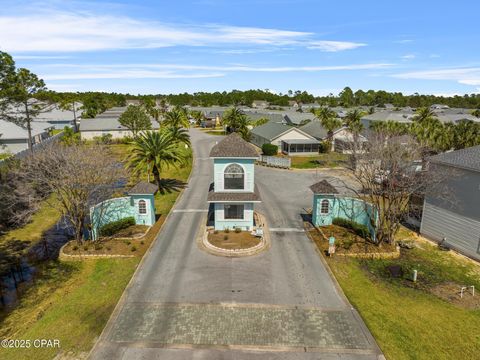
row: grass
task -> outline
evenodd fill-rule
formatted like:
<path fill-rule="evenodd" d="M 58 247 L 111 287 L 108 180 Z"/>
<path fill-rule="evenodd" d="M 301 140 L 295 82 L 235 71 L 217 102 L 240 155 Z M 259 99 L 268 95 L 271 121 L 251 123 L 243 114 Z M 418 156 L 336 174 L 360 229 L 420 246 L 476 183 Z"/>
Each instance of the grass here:
<path fill-rule="evenodd" d="M 432 289 L 439 284 L 450 282 L 480 286 L 480 267 L 472 262 L 442 251 L 426 242 L 417 242 L 418 248 L 411 250 L 403 250 L 400 259 L 378 260 L 361 260 L 341 257 L 327 258 L 327 262 L 349 300 L 357 309 L 388 359 L 451 359 L 455 358 L 470 359 L 477 359 L 480 351 L 480 334 L 477 327 L 480 322 L 480 309 L 468 310 L 441 299 L 432 293 Z M 390 265 L 399 265 L 404 271 L 404 276 L 397 278 L 391 277 L 386 269 Z M 410 279 L 412 269 L 418 269 L 418 283 L 413 283 Z"/>
<path fill-rule="evenodd" d="M 319 167 L 329 167 L 331 168 L 344 165 L 344 164 L 348 159 L 348 155 L 334 152 L 324 153 L 315 155 L 307 156 L 291 156 L 291 167 L 299 169 L 311 169 Z"/>
<path fill-rule="evenodd" d="M 32 217 L 29 223 L 22 227 L 10 230 L 0 237 L 0 244 L 14 239 L 34 243 L 41 240 L 43 233 L 54 226 L 60 218 L 60 211 L 54 205 L 53 198 L 42 201 L 38 210 Z"/>
<path fill-rule="evenodd" d="M 35 286 L 28 289 L 19 306 L 4 319 L 0 332 L 0 338 L 17 339 L 60 339 L 60 349 L 0 349 L 0 358 L 5 360 L 12 359 L 33 359 L 38 360 L 54 358 L 58 352 L 67 353 L 73 358 L 84 357 L 84 353 L 90 350 L 109 318 L 118 300 L 139 262 L 139 257 L 129 259 L 107 259 L 68 263 L 56 262 L 45 263 L 40 270 L 46 274 L 40 277 Z"/>

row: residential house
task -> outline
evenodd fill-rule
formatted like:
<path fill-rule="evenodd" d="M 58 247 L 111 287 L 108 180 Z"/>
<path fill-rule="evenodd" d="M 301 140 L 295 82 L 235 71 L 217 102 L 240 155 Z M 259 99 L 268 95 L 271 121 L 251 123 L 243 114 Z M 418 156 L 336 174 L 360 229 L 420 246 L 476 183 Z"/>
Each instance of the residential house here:
<path fill-rule="evenodd" d="M 8 152 L 14 154 L 22 151 L 28 149 L 28 130 L 10 122 L 0 119 L 0 152 Z M 49 124 L 31 122 L 31 129 L 32 143 L 34 146 L 42 142 L 50 137 L 50 132 L 53 128 L 53 126 Z"/>
<path fill-rule="evenodd" d="M 480 146 L 476 146 L 465 149 L 440 154 L 430 158 L 430 170 L 445 175 L 444 188 L 428 192 L 424 201 L 420 232 L 427 237 L 451 247 L 468 256 L 480 261 Z"/>
<path fill-rule="evenodd" d="M 103 113 L 92 119 L 82 119 L 80 123 L 80 130 L 81 138 L 85 140 L 91 140 L 97 137 L 108 134 L 112 135 L 112 139 L 124 138 L 122 137 L 133 136 L 132 132 L 119 123 L 119 116 L 125 111 L 126 107 L 121 108 L 114 108 Z M 154 130 L 159 129 L 160 124 L 151 117 L 151 129 Z"/>
<path fill-rule="evenodd" d="M 300 129 L 289 125 L 273 122 L 268 122 L 266 124 L 253 128 L 251 132 L 251 142 L 261 148 L 263 144 L 267 143 L 277 145 L 280 151 L 284 152 L 285 154 L 296 155 L 311 153 L 318 153 L 320 142 Z"/>
<path fill-rule="evenodd" d="M 268 101 L 262 100 L 254 100 L 252 103 L 252 107 L 257 108 L 264 108 L 268 107 L 269 104 Z"/>
<path fill-rule="evenodd" d="M 210 153 L 210 157 L 213 158 L 213 166 L 214 182 L 211 187 L 208 197 L 208 203 L 211 204 L 211 212 L 209 218 L 213 217 L 214 227 L 217 230 L 234 229 L 238 228 L 242 230 L 252 230 L 254 226 L 254 204 L 261 201 L 254 180 L 254 163 L 259 156 L 254 147 L 244 140 L 237 133 L 232 133 L 214 146 Z"/>

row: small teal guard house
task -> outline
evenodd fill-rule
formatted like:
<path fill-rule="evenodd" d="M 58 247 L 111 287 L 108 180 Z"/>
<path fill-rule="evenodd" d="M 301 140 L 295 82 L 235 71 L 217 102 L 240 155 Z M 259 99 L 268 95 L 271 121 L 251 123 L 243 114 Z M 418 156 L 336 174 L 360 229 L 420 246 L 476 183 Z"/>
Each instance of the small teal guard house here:
<path fill-rule="evenodd" d="M 98 238 L 98 232 L 101 227 L 111 222 L 119 220 L 128 217 L 134 217 L 136 225 L 143 225 L 152 226 L 155 222 L 155 215 L 154 196 L 157 190 L 157 186 L 147 182 L 141 181 L 131 188 L 127 193 L 128 196 L 109 199 L 102 202 L 90 208 L 90 212 L 92 239 L 95 240 Z"/>
<path fill-rule="evenodd" d="M 254 226 L 254 204 L 261 202 L 254 180 L 254 166 L 255 160 L 259 157 L 253 146 L 244 140 L 237 133 L 233 133 L 226 137 L 213 147 L 210 153 L 210 157 L 213 158 L 213 163 L 214 182 L 208 194 L 208 203 L 213 205 L 214 228 L 217 230 L 234 229 L 239 228 L 242 230 L 252 230 Z"/>
<path fill-rule="evenodd" d="M 334 218 L 340 218 L 358 223 L 367 226 L 374 241 L 375 241 L 375 232 L 374 225 L 378 220 L 378 214 L 374 206 L 360 199 L 340 195 L 336 188 L 326 180 L 323 180 L 310 186 L 310 188 L 314 194 L 312 212 L 312 221 L 315 226 L 324 226 L 331 225 Z"/>

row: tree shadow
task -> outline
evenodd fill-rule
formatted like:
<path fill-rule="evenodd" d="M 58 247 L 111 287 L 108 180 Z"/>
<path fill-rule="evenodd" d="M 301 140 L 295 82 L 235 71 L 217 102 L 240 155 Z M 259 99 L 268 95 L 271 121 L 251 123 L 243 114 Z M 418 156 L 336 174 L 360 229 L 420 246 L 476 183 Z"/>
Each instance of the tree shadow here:
<path fill-rule="evenodd" d="M 167 193 L 177 192 L 186 187 L 187 183 L 177 179 L 161 179 L 160 182 L 160 190 L 159 190 L 162 195 L 164 195 Z"/>

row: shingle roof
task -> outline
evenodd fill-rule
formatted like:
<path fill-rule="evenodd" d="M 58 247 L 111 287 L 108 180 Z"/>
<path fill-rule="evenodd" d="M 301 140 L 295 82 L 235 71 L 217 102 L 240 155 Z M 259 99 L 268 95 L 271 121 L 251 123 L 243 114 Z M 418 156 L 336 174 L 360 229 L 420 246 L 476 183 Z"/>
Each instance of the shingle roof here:
<path fill-rule="evenodd" d="M 236 133 L 232 133 L 226 137 L 213 147 L 210 153 L 210 157 L 233 158 L 257 158 L 258 154 L 253 146 L 244 140 Z"/>
<path fill-rule="evenodd" d="M 480 172 L 480 145 L 472 147 L 455 151 L 444 153 L 430 157 L 430 161 L 434 163 L 443 164 L 466 169 L 478 172 Z"/>
<path fill-rule="evenodd" d="M 212 190 L 209 192 L 207 200 L 209 202 L 260 202 L 261 200 L 257 187 L 255 185 L 254 192 L 216 192 Z"/>
<path fill-rule="evenodd" d="M 319 120 L 313 120 L 308 123 L 300 127 L 299 129 L 311 136 L 315 138 L 320 140 L 325 138 L 328 136 L 328 132 L 321 124 Z"/>
<path fill-rule="evenodd" d="M 141 195 L 152 194 L 152 195 L 156 193 L 158 189 L 157 185 L 148 182 L 142 181 L 140 181 L 128 191 L 128 195 Z"/>
<path fill-rule="evenodd" d="M 129 130 L 118 122 L 119 114 L 114 117 L 105 117 L 103 118 L 99 117 L 91 119 L 82 119 L 80 122 L 80 131 L 97 131 L 120 130 Z M 155 120 L 151 120 L 152 129 L 159 129 L 159 124 Z"/>
<path fill-rule="evenodd" d="M 316 194 L 338 194 L 338 192 L 334 186 L 330 184 L 327 180 L 323 180 L 310 186 L 310 189 Z"/>
<path fill-rule="evenodd" d="M 0 119 L 0 140 L 15 139 L 28 139 L 28 131 L 25 129 L 11 122 Z M 53 127 L 49 124 L 31 122 L 32 137 L 33 136 L 47 132 L 47 129 Z"/>
<path fill-rule="evenodd" d="M 266 139 L 270 141 L 291 129 L 294 129 L 294 127 L 287 125 L 279 123 L 273 122 L 269 122 L 263 125 L 253 128 L 251 132 L 253 134 Z"/>

